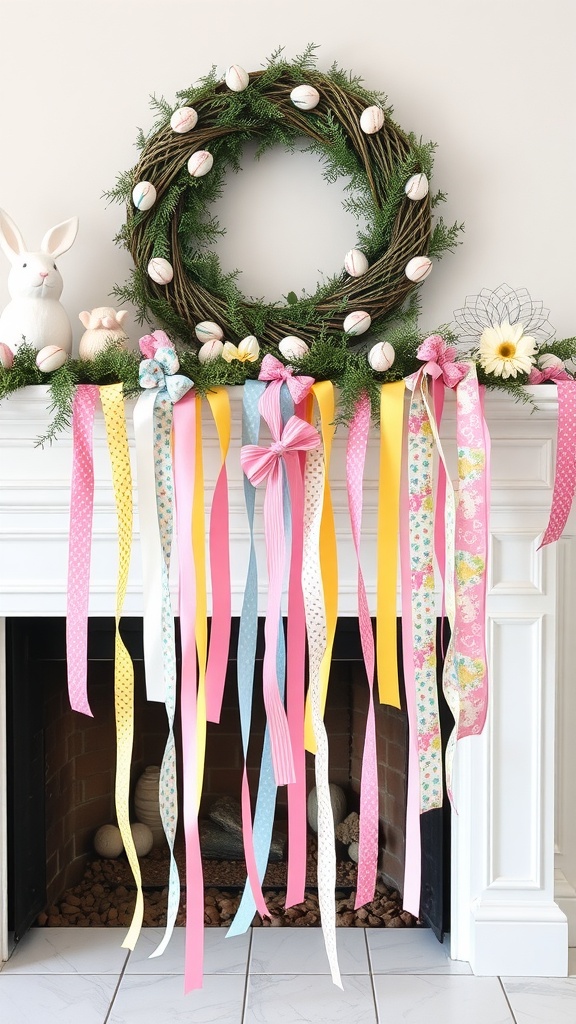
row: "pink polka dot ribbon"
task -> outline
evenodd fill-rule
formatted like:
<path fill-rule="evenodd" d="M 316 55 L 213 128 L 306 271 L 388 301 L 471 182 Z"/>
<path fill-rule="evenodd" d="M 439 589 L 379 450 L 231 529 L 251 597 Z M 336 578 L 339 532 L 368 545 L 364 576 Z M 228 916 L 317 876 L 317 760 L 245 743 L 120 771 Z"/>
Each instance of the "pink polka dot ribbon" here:
<path fill-rule="evenodd" d="M 576 487 L 576 380 L 557 380 L 558 404 L 557 446 L 556 469 L 549 522 L 539 548 L 560 539 L 571 509 Z"/>

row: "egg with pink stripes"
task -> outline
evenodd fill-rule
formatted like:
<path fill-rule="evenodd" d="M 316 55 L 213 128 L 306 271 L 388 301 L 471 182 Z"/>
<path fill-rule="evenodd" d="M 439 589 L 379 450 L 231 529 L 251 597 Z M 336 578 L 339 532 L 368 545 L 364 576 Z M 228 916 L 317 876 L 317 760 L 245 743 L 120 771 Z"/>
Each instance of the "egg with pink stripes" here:
<path fill-rule="evenodd" d="M 344 259 L 344 266 L 347 273 L 352 277 L 356 278 L 361 276 L 366 273 L 369 268 L 368 258 L 358 249 L 351 249 L 346 255 Z"/>
<path fill-rule="evenodd" d="M 183 106 L 174 111 L 170 120 L 170 126 L 175 133 L 184 134 L 190 131 L 196 126 L 198 119 L 198 114 L 194 108 L 187 106 Z"/>
<path fill-rule="evenodd" d="M 234 64 L 227 68 L 225 75 L 225 80 L 226 84 L 231 91 L 240 92 L 246 89 L 249 84 L 249 75 L 239 64 Z"/>
<path fill-rule="evenodd" d="M 354 336 L 362 334 L 369 330 L 371 323 L 371 317 L 366 311 L 353 311 L 344 319 L 343 328 L 346 333 Z"/>
<path fill-rule="evenodd" d="M 133 189 L 132 196 L 133 202 L 136 208 L 141 211 L 148 211 L 154 204 L 157 197 L 157 192 L 155 187 L 151 182 L 145 181 L 139 181 Z"/>
<path fill-rule="evenodd" d="M 304 84 L 294 88 L 290 94 L 291 103 L 299 109 L 307 111 L 315 108 L 318 104 L 320 100 L 320 95 L 317 89 L 309 85 Z"/>
<path fill-rule="evenodd" d="M 62 367 L 68 358 L 67 352 L 59 346 L 53 345 L 49 345 L 41 349 L 36 356 L 36 364 L 39 370 L 44 373 L 52 372 Z"/>
<path fill-rule="evenodd" d="M 199 150 L 192 154 L 188 161 L 187 165 L 188 171 L 192 177 L 201 177 L 207 174 L 212 169 L 213 163 L 213 159 L 212 154 L 204 150 Z"/>
<path fill-rule="evenodd" d="M 423 281 L 430 273 L 432 269 L 432 263 L 428 257 L 424 256 L 418 256 L 411 259 L 405 267 L 405 274 L 408 279 L 416 283 Z"/>

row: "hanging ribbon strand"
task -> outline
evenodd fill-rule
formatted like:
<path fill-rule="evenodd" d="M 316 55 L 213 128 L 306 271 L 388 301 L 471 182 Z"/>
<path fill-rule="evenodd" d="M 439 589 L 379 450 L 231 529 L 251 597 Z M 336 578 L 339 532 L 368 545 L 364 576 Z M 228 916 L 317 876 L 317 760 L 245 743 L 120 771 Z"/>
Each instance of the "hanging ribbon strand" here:
<path fill-rule="evenodd" d="M 576 488 L 576 380 L 556 380 L 558 401 L 557 444 L 556 467 L 551 509 L 548 524 L 540 544 L 539 549 L 559 539 L 565 527 L 572 505 Z"/>
<path fill-rule="evenodd" d="M 134 712 L 134 674 L 131 658 L 120 636 L 119 625 L 127 587 L 133 529 L 132 482 L 127 434 L 124 412 L 123 387 L 121 383 L 99 387 L 105 422 L 108 446 L 111 459 L 113 483 L 118 520 L 119 558 L 115 623 L 115 663 L 114 670 L 115 714 L 117 738 L 117 758 L 115 792 L 117 820 L 125 850 L 136 884 L 136 903 L 132 922 L 122 946 L 134 950 L 143 920 L 143 898 L 140 868 L 130 827 L 129 804 L 130 770 L 133 746 Z"/>
<path fill-rule="evenodd" d="M 92 716 L 87 693 L 87 648 L 90 570 L 94 493 L 93 442 L 93 428 L 98 389 L 97 385 L 78 385 L 75 392 L 72 417 L 73 443 L 67 594 L 66 637 L 68 688 L 71 709 Z"/>
<path fill-rule="evenodd" d="M 212 412 L 218 435 L 221 457 L 221 465 L 214 491 L 210 515 L 209 541 L 212 612 L 209 649 L 206 675 L 207 721 L 219 723 L 220 718 L 228 661 L 231 627 L 231 598 L 230 575 L 228 483 L 226 465 L 231 433 L 231 414 L 229 396 L 224 388 L 216 388 L 207 393 L 207 400 Z"/>
<path fill-rule="evenodd" d="M 380 463 L 379 467 L 377 575 L 377 672 L 379 697 L 380 703 L 400 708 L 397 648 L 397 606 L 398 537 L 403 420 L 405 385 L 404 380 L 381 386 L 380 413 Z"/>

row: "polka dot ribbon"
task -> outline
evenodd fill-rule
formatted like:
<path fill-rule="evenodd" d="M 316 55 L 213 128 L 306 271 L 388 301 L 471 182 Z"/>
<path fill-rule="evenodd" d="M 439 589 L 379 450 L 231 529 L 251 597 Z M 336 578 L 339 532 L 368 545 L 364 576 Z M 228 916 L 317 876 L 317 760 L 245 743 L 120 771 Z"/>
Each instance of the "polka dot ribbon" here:
<path fill-rule="evenodd" d="M 131 469 L 124 411 L 123 386 L 119 383 L 99 387 L 112 470 L 112 475 L 118 522 L 119 560 L 115 622 L 115 677 L 114 681 L 117 752 L 115 795 L 117 820 L 126 853 L 136 884 L 136 902 L 132 923 L 122 944 L 124 948 L 134 949 L 143 921 L 143 898 L 140 868 L 130 827 L 129 808 L 130 773 L 133 745 L 134 695 L 134 676 L 131 658 L 120 636 L 119 627 L 127 586 L 132 540 L 133 518 Z"/>
<path fill-rule="evenodd" d="M 571 509 L 576 487 L 576 381 L 557 381 L 558 407 L 557 442 L 556 467 L 551 510 L 548 524 L 539 547 L 542 547 L 559 539 L 564 529 Z"/>
<path fill-rule="evenodd" d="M 94 489 L 93 444 L 93 423 L 99 388 L 95 385 L 78 385 L 75 392 L 72 416 L 73 446 L 68 567 L 66 632 L 68 688 L 71 709 L 92 716 L 87 693 L 87 647 L 90 569 Z"/>

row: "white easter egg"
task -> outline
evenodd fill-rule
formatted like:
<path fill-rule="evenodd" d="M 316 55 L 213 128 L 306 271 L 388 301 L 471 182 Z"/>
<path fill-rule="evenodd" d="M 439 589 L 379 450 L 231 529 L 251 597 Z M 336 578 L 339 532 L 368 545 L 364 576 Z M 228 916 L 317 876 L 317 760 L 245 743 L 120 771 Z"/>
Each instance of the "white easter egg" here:
<path fill-rule="evenodd" d="M 235 92 L 240 92 L 247 88 L 249 81 L 249 75 L 240 65 L 234 64 L 227 68 L 225 75 L 225 81 L 228 88 Z"/>
<path fill-rule="evenodd" d="M 170 120 L 170 126 L 175 133 L 184 134 L 190 131 L 196 126 L 198 119 L 198 115 L 195 109 L 187 106 L 183 106 L 174 111 Z"/>
<path fill-rule="evenodd" d="M 192 177 L 201 177 L 207 174 L 211 169 L 213 165 L 213 156 L 207 151 L 203 150 L 199 150 L 192 154 L 187 163 L 188 171 Z"/>
<path fill-rule="evenodd" d="M 369 268 L 368 258 L 359 249 L 351 249 L 346 255 L 344 259 L 344 266 L 347 273 L 351 276 L 355 278 L 362 276 Z"/>
<path fill-rule="evenodd" d="M 147 269 L 148 276 L 156 283 L 162 285 L 167 285 L 173 278 L 173 269 L 171 264 L 166 259 L 159 257 L 155 257 L 149 261 Z"/>
<path fill-rule="evenodd" d="M 546 353 L 538 357 L 538 365 L 542 370 L 549 369 L 565 369 L 565 362 L 552 353 Z"/>
<path fill-rule="evenodd" d="M 36 357 L 36 365 L 42 372 L 46 373 L 54 371 L 60 368 L 68 360 L 68 355 L 66 351 L 60 347 L 55 345 L 50 345 L 42 348 L 38 353 Z"/>
<path fill-rule="evenodd" d="M 426 197 L 429 191 L 429 182 L 427 176 L 423 173 L 416 173 L 409 178 L 405 186 L 405 192 L 408 198 L 413 201 L 418 201 Z"/>
<path fill-rule="evenodd" d="M 4 343 L 0 343 L 0 366 L 6 370 L 10 369 L 13 365 L 14 359 L 14 355 L 11 349 Z"/>
<path fill-rule="evenodd" d="M 290 94 L 291 103 L 299 109 L 307 111 L 315 108 L 318 104 L 320 100 L 320 95 L 317 89 L 309 85 L 304 84 L 294 88 Z"/>
<path fill-rule="evenodd" d="M 359 335 L 364 333 L 371 327 L 371 317 L 366 311 L 353 311 L 345 318 L 343 326 L 344 331 L 351 335 Z"/>
<path fill-rule="evenodd" d="M 304 358 L 309 352 L 309 347 L 303 340 L 295 336 L 286 336 L 279 342 L 278 347 L 281 354 L 288 360 L 298 360 Z"/>
<path fill-rule="evenodd" d="M 132 195 L 133 203 L 138 210 L 145 211 L 149 210 L 155 203 L 157 196 L 157 192 L 155 187 L 151 182 L 145 181 L 139 181 L 133 189 Z"/>
<path fill-rule="evenodd" d="M 429 275 L 432 269 L 432 264 L 429 258 L 425 256 L 419 256 L 411 259 L 405 267 L 405 274 L 412 282 L 421 282 Z"/>
<path fill-rule="evenodd" d="M 224 346 L 223 341 L 213 336 L 203 343 L 198 352 L 198 359 L 201 364 L 203 364 L 214 361 L 221 357 Z"/>
<path fill-rule="evenodd" d="M 364 109 L 360 117 L 360 127 L 365 134 L 374 134 L 382 128 L 384 123 L 384 112 L 379 106 L 374 105 Z"/>
<path fill-rule="evenodd" d="M 222 340 L 224 333 L 221 327 L 216 323 L 209 321 L 204 321 L 195 325 L 195 333 L 198 340 L 202 342 L 213 339 Z"/>
<path fill-rule="evenodd" d="M 368 353 L 368 361 L 373 370 L 379 372 L 383 372 L 389 369 L 393 364 L 395 357 L 395 351 L 392 345 L 387 342 L 380 342 L 373 346 Z"/>

